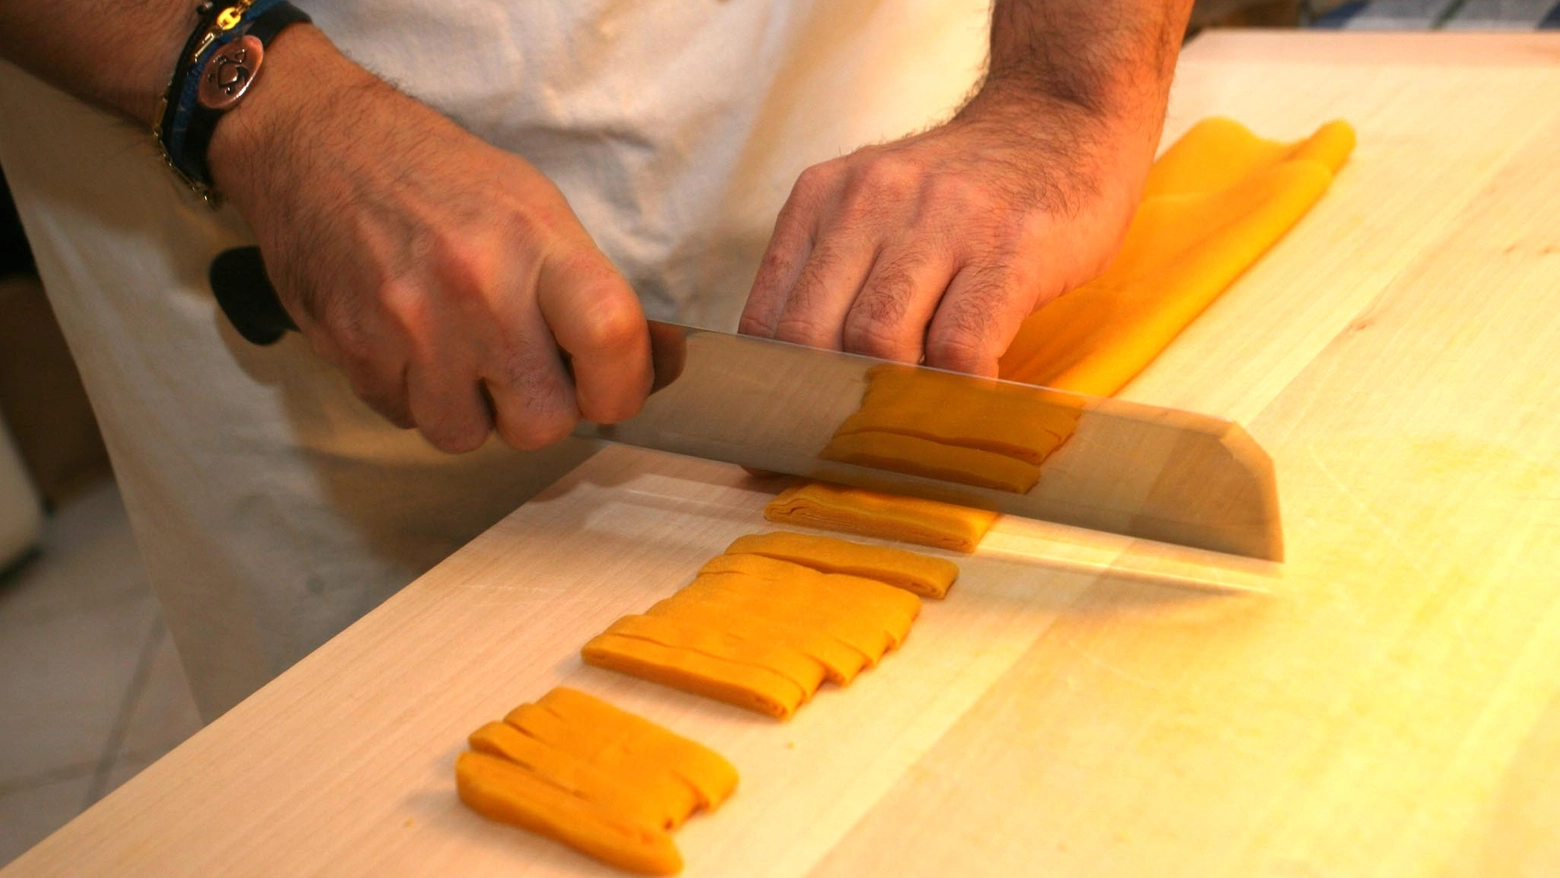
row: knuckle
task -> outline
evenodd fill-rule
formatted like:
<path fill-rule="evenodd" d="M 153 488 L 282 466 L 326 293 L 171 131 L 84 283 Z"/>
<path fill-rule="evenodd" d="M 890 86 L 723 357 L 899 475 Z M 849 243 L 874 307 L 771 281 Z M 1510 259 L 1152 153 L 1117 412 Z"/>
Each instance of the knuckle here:
<path fill-rule="evenodd" d="M 372 410 L 387 421 L 401 429 L 407 429 L 416 425 L 411 415 L 407 402 L 403 395 L 373 386 L 354 376 L 349 379 L 354 394 Z"/>
<path fill-rule="evenodd" d="M 950 307 L 942 317 L 941 325 L 927 338 L 926 355 L 930 365 L 962 371 L 970 371 L 983 367 L 988 359 L 993 335 L 994 314 L 980 305 L 965 304 Z"/>
<path fill-rule="evenodd" d="M 770 325 L 762 316 L 750 310 L 744 313 L 739 320 L 737 330 L 739 334 L 758 336 L 768 336 L 770 332 Z"/>
<path fill-rule="evenodd" d="M 926 347 L 926 356 L 928 365 L 955 371 L 968 372 L 974 371 L 984 360 L 984 350 L 977 340 L 953 334 L 929 338 Z"/>
<path fill-rule="evenodd" d="M 379 284 L 374 295 L 390 326 L 407 337 L 416 337 L 427 324 L 430 305 L 428 293 L 421 283 L 410 277 L 403 276 L 398 278 L 388 279 Z M 354 319 L 346 321 L 342 330 L 354 332 L 355 340 L 361 346 L 369 341 L 360 308 Z"/>
<path fill-rule="evenodd" d="M 923 170 L 919 163 L 911 159 L 889 152 L 875 156 L 860 167 L 852 188 L 852 194 L 870 200 L 901 200 L 913 194 L 921 185 Z"/>
<path fill-rule="evenodd" d="M 436 425 L 419 425 L 422 433 L 429 443 L 441 451 L 451 454 L 465 454 L 476 450 L 485 442 L 491 430 L 468 427 L 461 428 L 435 424 Z"/>
<path fill-rule="evenodd" d="M 499 421 L 498 430 L 501 439 L 511 446 L 521 450 L 539 450 L 564 439 L 571 433 L 578 421 L 577 415 L 565 412 L 556 412 L 546 415 L 529 412 L 518 419 L 506 419 Z"/>
<path fill-rule="evenodd" d="M 807 167 L 800 173 L 793 187 L 790 201 L 798 206 L 814 204 L 835 187 L 840 174 L 840 165 L 836 159 Z"/>
<path fill-rule="evenodd" d="M 798 344 L 819 347 L 833 346 L 836 337 L 835 333 L 814 317 L 803 315 L 785 315 L 777 322 L 774 337 L 778 340 Z"/>
<path fill-rule="evenodd" d="M 998 206 L 997 201 L 981 183 L 965 175 L 943 175 L 936 178 L 929 186 L 929 196 L 938 204 L 947 209 L 956 211 L 964 215 L 975 215 L 989 217 Z"/>
<path fill-rule="evenodd" d="M 831 346 L 838 340 L 838 327 L 828 325 L 819 305 L 822 301 L 821 284 L 815 281 L 803 282 L 799 281 L 785 305 L 774 326 L 774 337 L 779 340 L 815 346 Z"/>
<path fill-rule="evenodd" d="M 843 332 L 844 349 L 849 352 L 889 359 L 903 359 L 906 354 L 905 334 L 897 324 L 878 319 L 860 319 L 850 318 Z"/>
<path fill-rule="evenodd" d="M 586 419 L 599 424 L 615 424 L 629 419 L 638 414 L 644 403 L 644 395 L 623 394 L 607 399 L 580 399 L 580 414 Z"/>
<path fill-rule="evenodd" d="M 437 234 L 431 243 L 431 259 L 435 272 L 441 283 L 454 292 L 464 294 L 479 294 L 493 287 L 497 275 L 496 247 L 492 246 L 486 236 L 470 236 L 457 231 L 448 230 Z"/>
<path fill-rule="evenodd" d="M 849 351 L 887 358 L 901 358 L 919 353 L 919 344 L 912 340 L 920 335 L 906 323 L 914 283 L 912 275 L 902 266 L 894 266 L 880 272 L 872 287 L 859 297 L 847 317 L 843 332 L 844 348 Z"/>
<path fill-rule="evenodd" d="M 641 345 L 647 334 L 645 319 L 636 299 L 616 283 L 603 283 L 599 293 L 590 295 L 590 312 L 585 322 L 583 345 L 588 350 L 609 356 L 625 355 Z"/>
<path fill-rule="evenodd" d="M 827 293 L 823 275 L 827 269 L 829 257 L 821 252 L 804 270 L 786 300 L 774 327 L 774 337 L 780 340 L 808 345 L 830 345 L 837 339 L 837 328 L 827 324 L 821 314 Z"/>

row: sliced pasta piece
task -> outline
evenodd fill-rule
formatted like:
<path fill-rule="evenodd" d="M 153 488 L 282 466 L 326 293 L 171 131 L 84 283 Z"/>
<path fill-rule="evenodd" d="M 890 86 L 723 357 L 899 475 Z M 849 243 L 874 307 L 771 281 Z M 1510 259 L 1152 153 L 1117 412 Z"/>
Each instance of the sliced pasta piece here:
<path fill-rule="evenodd" d="M 959 567 L 951 561 L 891 547 L 863 544 L 831 537 L 782 531 L 745 535 L 732 542 L 726 550 L 726 554 L 754 554 L 803 565 L 827 573 L 838 573 L 879 580 L 926 598 L 942 599 L 958 576 Z"/>
<path fill-rule="evenodd" d="M 659 829 L 648 827 L 611 812 L 551 784 L 525 768 L 492 755 L 467 751 L 456 757 L 456 781 L 458 794 L 465 804 L 490 819 L 517 826 L 561 842 L 585 854 L 620 868 L 651 875 L 674 875 L 682 869 L 682 859 L 669 835 Z"/>
<path fill-rule="evenodd" d="M 735 791 L 738 781 L 737 771 L 728 760 L 709 748 L 635 714 L 618 708 L 600 699 L 569 687 L 556 687 L 539 699 L 538 704 L 564 720 L 578 733 L 595 728 L 613 728 L 625 739 L 631 751 L 654 763 L 667 766 L 686 779 L 696 792 L 703 807 L 715 809 Z"/>
<path fill-rule="evenodd" d="M 503 758 L 520 766 L 556 786 L 605 810 L 646 826 L 664 830 L 676 828 L 690 816 L 696 801 L 680 783 L 670 796 L 635 777 L 603 770 L 577 755 L 544 743 L 506 723 L 491 721 L 471 734 L 467 742 L 473 751 Z"/>
<path fill-rule="evenodd" d="M 789 486 L 765 507 L 766 519 L 781 524 L 807 526 L 973 553 L 981 538 L 996 520 L 998 513 L 916 498 L 894 496 L 821 482 L 811 482 Z"/>
<path fill-rule="evenodd" d="M 871 597 L 829 584 L 821 577 L 815 580 L 768 580 L 740 573 L 710 573 L 701 575 L 685 589 L 691 596 L 703 594 L 707 590 L 745 595 L 774 604 L 786 604 L 800 610 L 820 626 L 830 621 L 851 620 L 871 627 L 887 639 L 887 649 L 897 649 L 907 636 L 915 617 Z"/>
<path fill-rule="evenodd" d="M 1001 383 L 987 378 L 885 365 L 869 370 L 870 382 L 860 409 L 836 429 L 836 436 L 867 431 L 902 433 L 933 441 L 994 452 L 1038 465 L 1072 433 L 1081 414 L 1081 398 L 1043 388 Z"/>
<path fill-rule="evenodd" d="M 1038 465 L 990 451 L 946 444 L 900 433 L 864 431 L 834 437 L 818 455 L 823 459 L 1022 494 L 1032 489 L 1041 477 Z"/>
<path fill-rule="evenodd" d="M 672 648 L 690 650 L 715 658 L 752 665 L 772 671 L 783 676 L 800 687 L 809 699 L 824 680 L 824 667 L 819 661 L 789 646 L 745 640 L 719 628 L 661 615 L 629 615 L 617 620 L 608 627 L 607 633 L 639 638 Z"/>
<path fill-rule="evenodd" d="M 540 704 L 524 704 L 507 713 L 504 722 L 538 741 L 577 756 L 606 773 L 647 791 L 674 811 L 710 807 L 694 782 L 669 761 L 631 749 L 632 731 L 618 724 L 570 723 Z"/>
<path fill-rule="evenodd" d="M 869 664 L 866 654 L 817 626 L 778 615 L 766 615 L 753 611 L 756 607 L 762 611 L 762 605 L 741 606 L 709 595 L 680 599 L 675 596 L 657 603 L 646 611 L 646 615 L 669 617 L 704 626 L 712 630 L 723 630 L 736 637 L 755 642 L 786 645 L 808 655 L 822 665 L 827 680 L 838 685 L 847 685 Z"/>
<path fill-rule="evenodd" d="M 893 645 L 888 631 L 877 620 L 865 618 L 862 613 L 819 613 L 816 607 L 793 601 L 776 601 L 772 589 L 737 589 L 714 578 L 701 582 L 697 580 L 668 600 L 704 603 L 765 618 L 773 618 L 797 625 L 812 628 L 829 635 L 862 655 L 868 667 L 875 666 Z"/>
<path fill-rule="evenodd" d="M 892 610 L 912 621 L 919 612 L 922 603 L 917 595 L 875 579 L 850 575 L 823 573 L 801 564 L 754 554 L 727 553 L 713 558 L 700 568 L 699 575 L 730 573 L 802 587 L 824 586 L 841 599 L 866 602 Z"/>
<path fill-rule="evenodd" d="M 782 675 L 764 668 L 709 656 L 689 650 L 669 647 L 646 640 L 615 634 L 600 634 L 582 647 L 582 657 L 587 664 L 635 676 L 642 679 L 766 714 L 782 720 L 789 719 L 807 696 L 803 688 Z"/>

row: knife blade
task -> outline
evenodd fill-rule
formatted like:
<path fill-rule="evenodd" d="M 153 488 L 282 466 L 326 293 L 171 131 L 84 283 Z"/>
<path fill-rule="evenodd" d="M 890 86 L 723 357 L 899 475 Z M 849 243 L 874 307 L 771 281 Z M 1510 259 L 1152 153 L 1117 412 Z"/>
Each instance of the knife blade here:
<path fill-rule="evenodd" d="M 1283 542 L 1272 460 L 1238 424 L 1206 415 L 901 364 L 776 341 L 650 321 L 657 387 L 636 417 L 612 426 L 581 422 L 576 435 L 890 493 L 907 495 L 1157 541 L 1281 562 Z M 270 344 L 295 327 L 267 279 L 256 247 L 224 251 L 211 265 L 210 280 L 220 306 L 242 336 L 254 344 Z M 1014 435 L 1014 422 L 1038 423 L 1029 438 Z M 1021 458 L 1038 461 L 1033 479 Z"/>

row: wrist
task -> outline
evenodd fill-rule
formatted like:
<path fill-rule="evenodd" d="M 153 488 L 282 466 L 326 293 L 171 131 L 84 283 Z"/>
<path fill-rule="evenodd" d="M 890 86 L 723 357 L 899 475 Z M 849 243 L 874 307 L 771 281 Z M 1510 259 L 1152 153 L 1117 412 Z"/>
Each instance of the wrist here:
<path fill-rule="evenodd" d="M 314 125 L 331 124 L 329 105 L 345 94 L 378 80 L 342 55 L 319 29 L 311 25 L 295 25 L 278 34 L 267 48 L 263 73 L 253 82 L 243 100 L 222 116 L 214 129 L 206 155 L 214 186 L 248 218 L 251 208 L 263 203 L 268 173 L 298 158 Z"/>
<path fill-rule="evenodd" d="M 1135 206 L 1158 144 L 1163 109 L 1159 115 L 1104 112 L 1022 85 L 988 80 L 948 124 L 953 128 L 963 128 L 986 143 L 997 143 L 1013 151 L 1008 154 L 1022 157 L 1040 188 L 1052 202 L 1080 208 L 1093 202 Z"/>

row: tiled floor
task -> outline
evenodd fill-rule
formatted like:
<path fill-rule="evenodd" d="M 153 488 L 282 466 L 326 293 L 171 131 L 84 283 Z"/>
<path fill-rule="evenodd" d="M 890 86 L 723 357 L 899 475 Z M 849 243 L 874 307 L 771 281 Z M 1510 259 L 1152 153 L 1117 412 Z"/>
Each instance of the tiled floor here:
<path fill-rule="evenodd" d="M 114 484 L 106 482 L 59 509 L 46 526 L 42 556 L 0 582 L 0 865 L 7 863 L 193 733 L 201 724 L 145 576 Z"/>
<path fill-rule="evenodd" d="M 1355 30 L 1392 30 L 1431 29 L 1493 31 L 1560 29 L 1560 0 L 1347 0 L 1337 4 L 1323 4 L 1330 7 L 1314 21 L 1316 27 Z"/>

